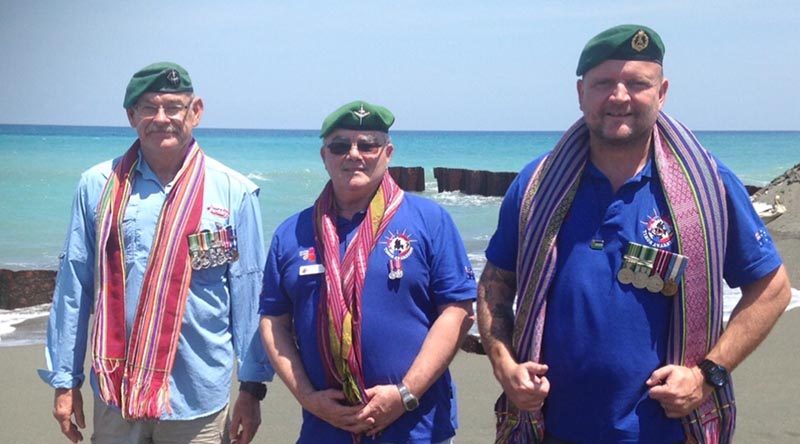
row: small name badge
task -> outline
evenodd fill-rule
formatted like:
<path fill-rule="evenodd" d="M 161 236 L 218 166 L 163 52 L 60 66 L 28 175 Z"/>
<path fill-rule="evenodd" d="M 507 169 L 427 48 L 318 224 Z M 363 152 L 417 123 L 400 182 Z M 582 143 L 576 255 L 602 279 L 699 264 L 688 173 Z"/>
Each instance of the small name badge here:
<path fill-rule="evenodd" d="M 299 267 L 299 275 L 302 276 L 320 274 L 324 273 L 325 269 L 324 265 L 320 264 L 315 264 L 311 265 L 307 265 Z"/>

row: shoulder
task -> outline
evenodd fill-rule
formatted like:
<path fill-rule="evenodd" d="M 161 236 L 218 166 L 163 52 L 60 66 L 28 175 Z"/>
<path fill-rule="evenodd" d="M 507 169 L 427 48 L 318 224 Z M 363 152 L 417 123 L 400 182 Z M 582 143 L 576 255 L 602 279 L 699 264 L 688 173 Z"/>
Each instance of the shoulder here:
<path fill-rule="evenodd" d="M 243 193 L 252 193 L 258 191 L 259 187 L 249 179 L 239 172 L 233 169 L 228 167 L 215 159 L 206 155 L 205 157 L 207 180 L 218 181 L 227 181 L 233 189 L 232 191 L 240 190 Z"/>
<path fill-rule="evenodd" d="M 90 167 L 81 174 L 81 182 L 85 182 L 87 183 L 99 181 L 106 182 L 111 174 L 113 166 L 117 164 L 121 157 L 107 160 Z"/>
<path fill-rule="evenodd" d="M 411 217 L 413 217 L 426 224 L 436 222 L 438 223 L 443 220 L 450 220 L 450 214 L 439 204 L 433 200 L 407 192 L 404 195 L 404 200 L 401 208 Z"/>
<path fill-rule="evenodd" d="M 309 207 L 292 215 L 281 222 L 276 228 L 273 235 L 274 239 L 297 238 L 298 236 L 298 232 L 301 231 L 313 230 L 313 207 Z"/>
<path fill-rule="evenodd" d="M 517 176 L 509 187 L 509 188 L 506 194 L 506 198 L 521 198 L 534 172 L 537 168 L 550 152 L 548 152 L 534 159 L 525 165 L 519 172 Z"/>
<path fill-rule="evenodd" d="M 534 159 L 527 164 L 521 169 L 519 173 L 518 178 L 522 179 L 526 179 L 525 182 L 532 176 L 535 170 L 541 163 L 551 152 L 547 152 Z"/>
<path fill-rule="evenodd" d="M 98 199 L 112 172 L 113 168 L 122 157 L 107 160 L 93 166 L 82 172 L 78 183 L 77 192 L 83 195 L 90 200 Z"/>
<path fill-rule="evenodd" d="M 742 189 L 746 194 L 746 191 L 743 184 L 736 174 L 716 156 L 712 153 L 708 152 L 715 165 L 719 176 L 727 192 L 729 192 Z"/>

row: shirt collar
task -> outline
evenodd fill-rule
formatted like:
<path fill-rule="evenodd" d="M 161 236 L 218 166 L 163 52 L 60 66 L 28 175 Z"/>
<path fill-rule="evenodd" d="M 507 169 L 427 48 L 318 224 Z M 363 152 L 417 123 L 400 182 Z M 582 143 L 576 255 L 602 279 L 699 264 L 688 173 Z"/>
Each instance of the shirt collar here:
<path fill-rule="evenodd" d="M 647 181 L 653 178 L 653 157 L 651 153 L 648 158 L 644 167 L 641 171 L 631 178 L 626 181 L 626 183 L 633 183 Z M 594 179 L 608 180 L 606 176 L 589 160 L 588 159 L 584 174 Z"/>

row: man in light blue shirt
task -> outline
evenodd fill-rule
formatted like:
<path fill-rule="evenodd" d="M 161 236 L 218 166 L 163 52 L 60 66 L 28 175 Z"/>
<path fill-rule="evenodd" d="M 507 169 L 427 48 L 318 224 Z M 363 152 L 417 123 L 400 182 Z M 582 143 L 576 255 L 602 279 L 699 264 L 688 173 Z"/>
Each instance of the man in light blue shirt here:
<path fill-rule="evenodd" d="M 95 397 L 93 442 L 227 442 L 231 437 L 239 443 L 249 443 L 260 424 L 260 404 L 273 373 L 256 333 L 258 322 L 257 306 L 265 259 L 257 186 L 240 174 L 204 155 L 191 134 L 203 115 L 203 101 L 195 95 L 187 71 L 173 63 L 156 63 L 137 72 L 130 81 L 124 103 L 130 123 L 139 137 L 124 156 L 96 165 L 82 174 L 75 196 L 69 229 L 60 264 L 49 322 L 47 348 L 47 370 L 39 370 L 41 378 L 55 389 L 54 415 L 64 434 L 74 443 L 84 439 L 78 429 L 85 426 L 80 388 L 85 378 L 83 367 L 91 322 L 94 326 L 90 348 L 93 367 L 90 378 Z M 240 391 L 230 420 L 227 411 L 234 358 L 237 362 Z M 159 377 L 164 381 L 156 396 L 137 386 L 157 385 Z M 116 345 L 113 307 L 117 307 L 119 337 Z M 151 370 L 159 362 L 163 362 L 167 378 Z M 162 325 L 171 315 L 176 321 L 172 331 Z M 173 238 L 162 236 L 185 226 L 185 231 Z M 150 350 L 166 343 L 162 357 Z M 119 288 L 123 297 L 114 302 L 114 288 Z M 137 413 L 143 405 L 151 408 L 147 414 Z M 141 405 L 131 405 L 131 399 L 143 399 Z M 123 352 L 114 358 L 114 345 Z M 174 304 L 173 312 L 160 306 Z M 152 354 L 162 361 L 149 362 Z M 112 273 L 117 259 L 118 274 Z"/>

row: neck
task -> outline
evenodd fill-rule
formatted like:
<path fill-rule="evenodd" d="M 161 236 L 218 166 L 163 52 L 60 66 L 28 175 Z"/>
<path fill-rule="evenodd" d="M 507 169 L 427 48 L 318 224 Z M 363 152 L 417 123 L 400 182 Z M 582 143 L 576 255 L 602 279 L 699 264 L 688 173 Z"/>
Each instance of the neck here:
<path fill-rule="evenodd" d="M 590 158 L 593 164 L 608 178 L 611 183 L 614 194 L 628 180 L 640 172 L 646 165 L 652 143 L 651 134 L 646 140 L 623 145 L 613 145 L 592 139 L 590 139 Z"/>
<path fill-rule="evenodd" d="M 334 199 L 338 215 L 349 220 L 353 218 L 358 213 L 366 210 L 379 186 L 379 184 L 366 195 L 351 196 L 346 193 L 339 193 L 334 188 Z"/>
<path fill-rule="evenodd" d="M 188 145 L 178 150 L 160 150 L 156 152 L 146 149 L 142 146 L 142 155 L 149 166 L 157 176 L 162 185 L 166 185 L 173 180 L 182 166 L 190 145 Z"/>

